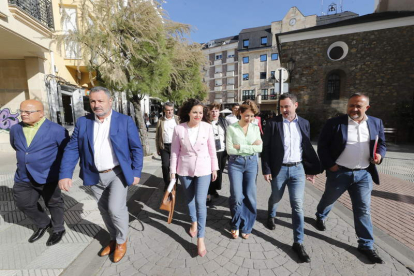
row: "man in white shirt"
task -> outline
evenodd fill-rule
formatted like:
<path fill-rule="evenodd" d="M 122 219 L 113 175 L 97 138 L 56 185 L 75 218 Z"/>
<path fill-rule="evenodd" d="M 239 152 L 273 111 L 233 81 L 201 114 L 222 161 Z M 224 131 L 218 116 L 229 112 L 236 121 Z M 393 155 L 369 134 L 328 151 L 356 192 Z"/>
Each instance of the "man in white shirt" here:
<path fill-rule="evenodd" d="M 304 221 L 303 202 L 305 186 L 305 178 L 313 182 L 315 175 L 322 172 L 319 160 L 315 151 L 310 141 L 310 126 L 307 120 L 297 115 L 296 111 L 298 104 L 296 96 L 289 93 L 285 93 L 279 98 L 280 111 L 281 115 L 273 119 L 268 120 L 263 139 L 262 164 L 263 173 L 265 180 L 271 184 L 272 193 L 269 198 L 268 205 L 268 216 L 267 227 L 273 231 L 276 227 L 274 220 L 278 205 L 283 196 L 286 187 L 288 188 L 292 214 L 293 235 L 294 241 L 292 248 L 296 253 L 301 262 L 310 262 L 310 258 L 306 252 L 303 245 L 304 237 Z"/>
<path fill-rule="evenodd" d="M 234 123 L 239 121 L 238 117 L 236 116 L 238 116 L 238 112 L 240 105 L 237 103 L 233 105 L 232 110 L 232 114 L 229 115 L 224 118 L 228 121 L 229 125 L 234 124 Z"/>
<path fill-rule="evenodd" d="M 325 222 L 329 213 L 337 199 L 347 190 L 352 202 L 356 235 L 358 239 L 358 250 L 364 254 L 373 263 L 384 263 L 374 249 L 373 229 L 370 212 L 371 193 L 373 186 L 372 181 L 379 185 L 379 176 L 375 165 L 380 164 L 386 153 L 385 138 L 382 120 L 365 114 L 370 107 L 368 96 L 357 92 L 349 98 L 347 108 L 347 115 L 336 117 L 328 120 L 321 132 L 318 143 L 318 153 L 323 166 L 326 170 L 327 179 L 324 193 L 317 207 L 316 218 L 316 228 L 322 231 L 326 230 Z M 378 140 L 377 147 L 374 146 Z"/>
<path fill-rule="evenodd" d="M 138 131 L 131 117 L 124 115 L 112 110 L 112 100 L 110 91 L 103 87 L 95 87 L 90 90 L 89 100 L 93 113 L 78 119 L 70 141 L 63 155 L 59 176 L 59 188 L 68 192 L 71 187 L 73 172 L 80 157 L 79 167 L 81 167 L 80 176 L 85 186 L 89 186 L 96 200 L 103 219 L 110 236 L 109 244 L 98 255 L 106 256 L 113 252 L 113 262 L 119 262 L 124 256 L 127 249 L 127 240 L 129 217 L 126 199 L 129 185 L 139 185 L 143 163 L 143 153 Z"/>
<path fill-rule="evenodd" d="M 166 102 L 164 105 L 164 115 L 158 122 L 156 128 L 156 137 L 155 139 L 156 143 L 157 153 L 161 156 L 162 164 L 163 177 L 165 185 L 164 190 L 166 190 L 170 181 L 169 166 L 170 168 L 170 161 L 171 145 L 174 127 L 179 124 L 179 120 L 178 116 L 174 115 L 174 104 L 170 102 Z"/>

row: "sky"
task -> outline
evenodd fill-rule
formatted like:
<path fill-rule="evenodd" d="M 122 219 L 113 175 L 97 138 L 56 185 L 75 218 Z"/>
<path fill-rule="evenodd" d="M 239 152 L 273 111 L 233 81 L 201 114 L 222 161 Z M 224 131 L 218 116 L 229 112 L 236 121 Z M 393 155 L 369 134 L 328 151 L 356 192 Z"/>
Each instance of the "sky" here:
<path fill-rule="evenodd" d="M 183 23 L 189 24 L 194 28 L 190 38 L 196 42 L 202 43 L 211 40 L 234 35 L 238 35 L 241 29 L 269 25 L 274 21 L 281 21 L 291 7 L 295 6 L 306 16 L 327 14 L 328 6 L 333 3 L 337 4 L 338 12 L 340 12 L 340 2 L 342 2 L 342 11 L 351 11 L 361 15 L 373 13 L 375 0 L 165 0 L 168 2 L 163 4 L 164 9 L 171 20 Z"/>

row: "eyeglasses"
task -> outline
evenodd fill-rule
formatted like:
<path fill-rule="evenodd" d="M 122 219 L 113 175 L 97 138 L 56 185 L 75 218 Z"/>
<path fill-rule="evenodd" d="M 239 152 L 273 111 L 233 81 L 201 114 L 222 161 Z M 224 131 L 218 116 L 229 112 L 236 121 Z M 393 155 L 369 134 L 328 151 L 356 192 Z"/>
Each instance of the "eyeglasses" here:
<path fill-rule="evenodd" d="M 21 110 L 19 108 L 18 112 L 21 114 L 28 114 L 29 115 L 36 112 L 40 112 L 42 110 L 35 110 L 33 111 Z"/>

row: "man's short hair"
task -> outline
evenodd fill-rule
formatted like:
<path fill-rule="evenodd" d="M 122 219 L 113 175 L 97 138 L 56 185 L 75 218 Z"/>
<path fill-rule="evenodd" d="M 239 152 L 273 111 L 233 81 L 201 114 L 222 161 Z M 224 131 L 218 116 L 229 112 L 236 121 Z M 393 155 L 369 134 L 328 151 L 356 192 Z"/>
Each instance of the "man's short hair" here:
<path fill-rule="evenodd" d="M 296 95 L 295 95 L 291 93 L 286 93 L 282 94 L 279 98 L 279 103 L 280 105 L 280 101 L 285 99 L 289 99 L 287 98 L 291 99 L 291 100 L 293 104 L 297 102 L 297 98 Z"/>
<path fill-rule="evenodd" d="M 369 104 L 369 96 L 363 93 L 358 92 L 353 94 L 348 98 L 350 99 L 354 97 L 365 97 L 367 100 L 368 106 Z"/>
<path fill-rule="evenodd" d="M 166 102 L 164 105 L 163 109 L 164 109 L 168 106 L 169 107 L 174 107 L 174 103 L 170 102 Z"/>
<path fill-rule="evenodd" d="M 240 104 L 238 103 L 236 103 L 230 108 L 233 109 L 233 107 L 240 106 Z"/>
<path fill-rule="evenodd" d="M 102 91 L 107 95 L 110 100 L 112 96 L 110 91 L 106 88 L 101 86 L 95 86 L 97 87 L 93 87 L 90 91 L 90 94 L 93 93 Z"/>

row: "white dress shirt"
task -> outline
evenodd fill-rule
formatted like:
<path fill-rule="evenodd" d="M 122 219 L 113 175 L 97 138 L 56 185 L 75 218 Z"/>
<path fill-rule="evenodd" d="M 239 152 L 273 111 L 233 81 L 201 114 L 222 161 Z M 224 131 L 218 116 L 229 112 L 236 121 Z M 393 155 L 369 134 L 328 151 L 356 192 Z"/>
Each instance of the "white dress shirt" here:
<path fill-rule="evenodd" d="M 94 129 L 94 139 L 93 137 L 94 145 L 94 160 L 96 167 L 98 171 L 102 171 L 114 168 L 115 166 L 119 165 L 118 160 L 113 150 L 110 138 L 110 128 L 112 113 L 111 109 L 111 114 L 107 117 L 101 122 L 95 114 Z"/>
<path fill-rule="evenodd" d="M 356 122 L 349 117 L 348 120 L 348 131 L 347 129 L 348 137 L 345 149 L 341 154 L 336 161 L 336 164 L 351 169 L 356 169 L 367 168 L 370 163 L 370 154 L 369 150 L 370 146 L 370 139 L 369 130 L 367 124 L 368 117 L 366 116 L 360 123 Z"/>
<path fill-rule="evenodd" d="M 174 116 L 173 117 L 169 119 L 165 117 L 164 125 L 163 138 L 163 142 L 164 144 L 168 144 L 172 143 L 172 139 L 174 128 L 177 124 L 175 119 Z"/>
<path fill-rule="evenodd" d="M 225 132 L 223 128 L 218 124 L 218 120 L 211 122 L 215 139 L 219 139 L 220 141 L 220 149 L 216 148 L 216 152 L 223 152 L 225 149 L 225 145 L 224 141 L 225 137 Z"/>
<path fill-rule="evenodd" d="M 200 127 L 200 125 L 195 126 L 197 127 L 191 127 L 193 128 L 188 127 L 188 131 L 189 137 L 190 142 L 193 147 L 195 146 L 197 140 Z"/>
<path fill-rule="evenodd" d="M 302 162 L 302 137 L 298 123 L 298 118 L 296 114 L 296 118 L 292 121 L 286 120 L 288 119 L 283 119 L 284 144 L 284 152 L 283 163 Z"/>
<path fill-rule="evenodd" d="M 238 116 L 236 116 L 233 114 L 229 115 L 224 118 L 229 122 L 230 125 L 235 123 L 239 121 L 237 117 Z"/>

